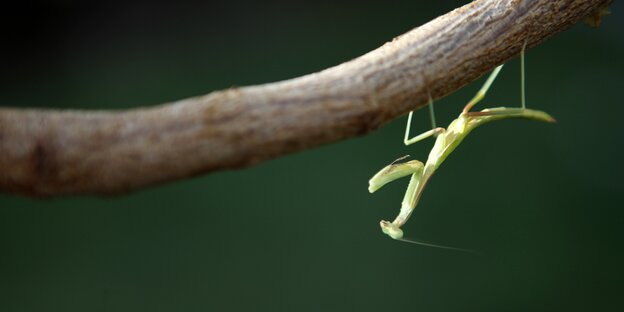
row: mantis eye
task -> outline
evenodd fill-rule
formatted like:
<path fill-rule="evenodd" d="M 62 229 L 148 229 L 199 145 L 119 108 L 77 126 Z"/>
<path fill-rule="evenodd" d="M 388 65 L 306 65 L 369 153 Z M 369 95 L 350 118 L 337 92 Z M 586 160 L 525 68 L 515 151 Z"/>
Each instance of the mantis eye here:
<path fill-rule="evenodd" d="M 396 225 L 388 221 L 386 221 L 382 220 L 381 222 L 380 220 L 380 225 L 383 232 L 391 237 L 391 238 L 396 239 L 401 239 L 403 236 L 403 231 Z"/>

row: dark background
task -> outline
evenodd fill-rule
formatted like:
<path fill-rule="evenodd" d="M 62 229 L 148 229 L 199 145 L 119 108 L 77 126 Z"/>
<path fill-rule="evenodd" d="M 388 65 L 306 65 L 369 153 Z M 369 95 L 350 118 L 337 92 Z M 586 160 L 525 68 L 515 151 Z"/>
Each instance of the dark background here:
<path fill-rule="evenodd" d="M 598 30 L 579 24 L 527 52 L 527 105 L 546 110 L 558 119 L 557 125 L 515 120 L 488 125 L 472 133 L 433 177 L 415 214 L 405 227 L 407 237 L 481 251 L 483 257 L 392 241 L 381 233 L 377 221 L 395 217 L 408 180 L 396 182 L 372 196 L 367 191 L 367 179 L 381 167 L 405 153 L 424 161 L 433 141 L 403 147 L 404 117 L 369 135 L 273 160 L 249 169 L 216 173 L 115 198 L 88 197 L 39 200 L 0 194 L 0 311 L 486 311 L 621 310 L 624 276 L 623 142 L 624 32 L 624 6 L 617 0 Z M 106 109 L 149 106 L 229 87 L 277 81 L 309 73 L 352 59 L 407 31 L 469 1 L 323 1 L 311 2 L 290 1 L 244 3 L 239 1 L 198 3 L 138 1 L 86 3 L 79 1 L 19 2 L 0 10 L 0 102 L 1 106 Z M 480 107 L 519 104 L 519 61 L 511 60 Z M 438 102 L 438 123 L 448 124 L 479 87 L 481 80 Z M 416 112 L 416 131 L 427 130 L 427 111 Z"/>

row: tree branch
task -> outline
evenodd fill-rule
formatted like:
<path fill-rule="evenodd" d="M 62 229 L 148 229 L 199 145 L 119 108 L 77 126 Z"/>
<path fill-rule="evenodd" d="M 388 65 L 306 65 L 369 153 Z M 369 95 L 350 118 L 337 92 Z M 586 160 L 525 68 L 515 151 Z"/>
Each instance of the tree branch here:
<path fill-rule="evenodd" d="M 403 114 L 426 104 L 428 90 L 435 99 L 449 94 L 496 66 L 517 55 L 526 40 L 529 48 L 605 6 L 610 0 L 477 0 L 431 21 L 358 58 L 320 72 L 281 82 L 225 90 L 156 107 L 118 111 L 71 111 L 0 108 L 0 190 L 33 196 L 52 196 L 76 194 L 117 194 L 157 184 L 218 170 L 247 167 L 278 156 L 367 133 Z"/>

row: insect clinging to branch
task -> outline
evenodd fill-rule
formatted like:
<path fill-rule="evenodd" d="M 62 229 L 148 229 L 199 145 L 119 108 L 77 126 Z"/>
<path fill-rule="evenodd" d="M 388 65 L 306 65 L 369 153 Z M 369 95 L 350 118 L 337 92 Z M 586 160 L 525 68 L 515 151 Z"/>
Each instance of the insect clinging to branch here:
<path fill-rule="evenodd" d="M 548 114 L 540 110 L 527 109 L 525 103 L 524 52 L 524 45 L 521 52 L 521 108 L 513 108 L 499 107 L 486 109 L 476 112 L 469 110 L 483 98 L 500 71 L 503 65 L 496 67 L 476 95 L 471 99 L 457 118 L 451 122 L 447 128 L 436 127 L 432 99 L 429 94 L 429 105 L 432 129 L 409 139 L 409 134 L 413 111 L 409 113 L 404 139 L 404 145 L 410 145 L 433 136 L 436 140 L 425 164 L 417 160 L 401 162 L 405 157 L 401 158 L 382 169 L 370 179 L 368 191 L 372 193 L 391 181 L 407 176 L 411 176 L 409 184 L 404 196 L 399 214 L 392 222 L 381 220 L 380 224 L 382 231 L 393 239 L 402 240 L 429 246 L 453 249 L 457 248 L 428 244 L 404 239 L 401 227 L 407 222 L 418 202 L 426 185 L 435 171 L 473 129 L 488 122 L 510 118 L 524 118 L 547 122 L 556 121 Z"/>

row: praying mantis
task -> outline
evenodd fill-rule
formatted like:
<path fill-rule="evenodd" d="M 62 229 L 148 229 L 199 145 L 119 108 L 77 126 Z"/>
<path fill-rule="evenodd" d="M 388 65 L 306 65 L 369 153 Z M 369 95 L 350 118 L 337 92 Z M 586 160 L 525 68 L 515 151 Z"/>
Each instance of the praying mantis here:
<path fill-rule="evenodd" d="M 417 160 L 402 162 L 407 156 L 398 159 L 378 172 L 370 179 L 368 189 L 371 194 L 390 182 L 411 175 L 410 181 L 404 196 L 398 216 L 392 222 L 381 220 L 380 224 L 382 231 L 393 239 L 405 241 L 428 246 L 467 251 L 462 249 L 408 240 L 403 238 L 403 232 L 401 228 L 410 217 L 419 200 L 426 185 L 434 173 L 444 161 L 473 129 L 488 122 L 510 118 L 523 118 L 546 122 L 555 122 L 554 118 L 545 112 L 526 108 L 525 99 L 524 51 L 526 46 L 526 42 L 522 48 L 520 55 L 521 61 L 521 108 L 508 108 L 504 107 L 490 108 L 475 112 L 469 111 L 473 106 L 482 100 L 493 82 L 501 70 L 503 65 L 496 67 L 489 76 L 484 84 L 474 97 L 470 100 L 458 117 L 450 123 L 446 129 L 436 126 L 432 99 L 429 94 L 429 105 L 432 129 L 412 138 L 409 135 L 413 111 L 409 112 L 404 139 L 404 145 L 410 145 L 430 137 L 435 137 L 435 142 L 425 164 Z"/>

